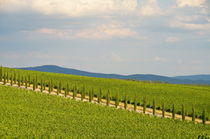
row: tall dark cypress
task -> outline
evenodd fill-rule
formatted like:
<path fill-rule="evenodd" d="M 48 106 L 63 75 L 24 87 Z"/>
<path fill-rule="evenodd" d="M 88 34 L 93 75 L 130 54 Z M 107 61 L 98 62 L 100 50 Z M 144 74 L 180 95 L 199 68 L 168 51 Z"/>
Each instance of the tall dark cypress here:
<path fill-rule="evenodd" d="M 205 124 L 206 124 L 206 112 L 207 111 L 203 110 L 202 117 L 202 123 Z"/>
<path fill-rule="evenodd" d="M 51 79 L 50 82 L 50 93 L 54 92 L 53 91 L 53 87 L 54 89 L 53 84 L 52 80 Z"/>
<path fill-rule="evenodd" d="M 156 111 L 156 107 L 155 100 L 153 100 L 153 115 L 155 115 Z"/>
<path fill-rule="evenodd" d="M 143 102 L 143 113 L 146 113 L 146 105 L 147 101 L 146 103 L 146 97 L 144 97 Z"/>
<path fill-rule="evenodd" d="M 1 65 L 0 70 L 0 82 L 2 82 L 3 74 L 3 69 Z"/>
<path fill-rule="evenodd" d="M 86 90 L 84 85 L 81 93 L 81 100 L 82 102 L 86 93 Z"/>
<path fill-rule="evenodd" d="M 61 83 L 58 83 L 57 86 L 57 92 L 56 90 L 57 94 L 58 96 L 60 91 L 59 87 L 60 85 L 59 84 Z"/>
<path fill-rule="evenodd" d="M 25 88 L 28 88 L 28 84 L 27 77 L 25 77 Z"/>
<path fill-rule="evenodd" d="M 50 94 L 52 92 L 51 88 L 52 84 L 51 86 L 51 81 L 49 81 L 48 84 L 48 90 Z"/>
<path fill-rule="evenodd" d="M 195 123 L 195 110 L 193 106 L 192 111 L 192 122 Z"/>
<path fill-rule="evenodd" d="M 6 81 L 7 80 L 6 82 L 9 82 L 9 75 L 7 71 Z"/>
<path fill-rule="evenodd" d="M 59 85 L 59 93 L 61 93 L 62 87 L 62 82 L 60 80 Z"/>
<path fill-rule="evenodd" d="M 24 83 L 24 79 L 22 75 L 21 77 L 21 84 L 23 87 Z"/>
<path fill-rule="evenodd" d="M 98 103 L 100 103 L 101 102 L 102 90 L 101 88 L 100 88 L 98 96 Z"/>
<path fill-rule="evenodd" d="M 173 103 L 172 108 L 172 119 L 175 119 L 175 105 Z"/>
<path fill-rule="evenodd" d="M 6 85 L 6 75 L 4 73 L 3 77 L 4 79 L 3 84 Z"/>
<path fill-rule="evenodd" d="M 38 83 L 37 74 L 35 80 L 36 78 L 36 85 L 35 83 L 37 89 L 38 87 Z"/>
<path fill-rule="evenodd" d="M 43 92 L 43 80 L 41 80 L 41 86 L 40 91 Z"/>
<path fill-rule="evenodd" d="M 70 88 L 69 87 L 69 83 L 67 83 L 67 97 L 69 94 Z"/>
<path fill-rule="evenodd" d="M 162 116 L 164 119 L 165 115 L 165 104 L 163 102 L 162 107 Z"/>
<path fill-rule="evenodd" d="M 22 86 L 21 85 L 20 73 L 19 75 L 18 73 L 18 87 Z"/>
<path fill-rule="evenodd" d="M 127 107 L 127 94 L 125 94 L 124 104 L 124 108 L 126 111 Z"/>
<path fill-rule="evenodd" d="M 53 89 L 52 85 L 52 81 L 50 80 L 48 84 L 48 89 L 50 94 L 53 90 L 51 89 Z"/>
<path fill-rule="evenodd" d="M 13 79 L 15 85 L 17 82 L 16 76 L 16 72 L 14 72 L 14 76 Z"/>
<path fill-rule="evenodd" d="M 110 103 L 110 94 L 109 90 L 108 90 L 106 98 L 107 99 L 106 103 L 108 107 Z"/>
<path fill-rule="evenodd" d="M 46 90 L 46 84 L 44 80 L 43 83 L 43 90 Z"/>
<path fill-rule="evenodd" d="M 134 111 L 138 110 L 137 109 L 137 97 L 135 93 L 134 100 Z"/>
<path fill-rule="evenodd" d="M 91 92 L 91 100 L 94 100 L 94 89 L 92 87 Z"/>
<path fill-rule="evenodd" d="M 77 98 L 76 97 L 76 86 L 75 84 L 73 91 L 73 99 Z"/>
<path fill-rule="evenodd" d="M 34 78 L 33 83 L 33 88 L 34 92 L 36 88 L 36 82 L 35 84 L 36 80 Z"/>
<path fill-rule="evenodd" d="M 29 74 L 28 76 L 28 87 L 30 87 L 31 82 L 31 78 Z"/>
<path fill-rule="evenodd" d="M 183 104 L 182 106 L 182 119 L 184 122 L 185 118 L 185 109 Z"/>
<path fill-rule="evenodd" d="M 67 91 L 68 93 L 67 84 L 64 91 L 64 96 L 67 97 Z"/>
<path fill-rule="evenodd" d="M 115 104 L 116 109 L 117 108 L 119 104 L 119 95 L 120 94 L 116 93 Z"/>
<path fill-rule="evenodd" d="M 92 102 L 92 94 L 90 90 L 89 93 L 89 102 Z"/>
<path fill-rule="evenodd" d="M 13 76 L 11 75 L 10 85 L 13 86 Z"/>

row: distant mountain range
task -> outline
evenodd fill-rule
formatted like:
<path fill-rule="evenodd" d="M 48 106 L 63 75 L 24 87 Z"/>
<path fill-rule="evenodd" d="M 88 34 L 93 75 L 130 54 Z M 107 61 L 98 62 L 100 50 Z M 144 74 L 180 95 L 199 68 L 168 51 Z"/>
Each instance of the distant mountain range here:
<path fill-rule="evenodd" d="M 112 74 L 96 73 L 83 71 L 69 68 L 66 68 L 54 65 L 44 65 L 42 66 L 32 67 L 16 68 L 19 69 L 29 70 L 47 72 L 60 73 L 76 75 L 93 77 L 108 78 L 125 79 L 129 79 L 145 81 L 157 81 L 170 83 L 177 84 L 206 84 L 210 85 L 210 75 L 197 75 L 181 76 L 177 76 L 173 77 L 163 76 L 148 74 L 138 74 L 128 75 Z"/>

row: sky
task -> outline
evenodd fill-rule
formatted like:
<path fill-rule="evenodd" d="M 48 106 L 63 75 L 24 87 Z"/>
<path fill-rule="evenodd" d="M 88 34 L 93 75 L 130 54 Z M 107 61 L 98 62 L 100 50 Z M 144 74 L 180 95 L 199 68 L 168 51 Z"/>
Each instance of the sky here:
<path fill-rule="evenodd" d="M 154 74 L 170 76 L 200 74 L 210 74 L 210 0 L 0 0 L 0 65 L 11 67 L 23 67 L 45 65 L 56 65 L 93 72 L 104 73 L 133 74 Z"/>

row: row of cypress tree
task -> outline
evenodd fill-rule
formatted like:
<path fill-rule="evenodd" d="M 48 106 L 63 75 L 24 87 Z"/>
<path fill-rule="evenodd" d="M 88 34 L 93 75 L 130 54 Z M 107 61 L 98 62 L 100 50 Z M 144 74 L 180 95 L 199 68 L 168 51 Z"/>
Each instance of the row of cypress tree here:
<path fill-rule="evenodd" d="M 12 86 L 17 83 L 19 87 L 21 86 L 25 86 L 26 89 L 32 85 L 34 92 L 38 87 L 39 84 L 40 86 L 40 91 L 43 92 L 48 86 L 48 92 L 50 93 L 54 90 L 55 86 L 52 80 L 49 80 L 48 83 L 42 80 L 41 79 L 40 84 L 38 83 L 37 76 L 32 80 L 30 75 L 27 76 L 29 77 L 20 76 L 20 74 L 17 76 L 15 72 L 9 78 L 9 76 L 8 72 L 4 74 L 3 73 L 3 69 L 4 68 L 0 67 L 0 79 L 1 83 L 3 80 L 3 84 L 5 84 L 10 81 L 10 85 Z M 57 95 L 61 94 L 63 89 L 64 91 L 64 96 L 66 97 L 68 96 L 70 91 L 74 92 L 73 93 L 73 99 L 75 99 L 78 92 L 81 96 L 81 100 L 83 101 L 85 99 L 86 93 L 87 92 L 85 86 L 83 86 L 82 91 L 80 91 L 78 90 L 76 84 L 71 91 L 68 83 L 66 84 L 65 88 L 62 88 L 62 82 L 60 81 L 58 85 L 59 86 L 56 86 L 57 91 Z M 119 102 L 122 102 L 124 103 L 124 109 L 127 109 L 128 105 L 128 102 L 127 95 L 125 95 L 124 100 L 122 100 L 120 101 L 119 97 L 119 93 L 116 93 L 116 95 L 114 99 L 111 99 L 115 101 L 115 105 L 116 109 L 119 105 Z M 106 98 L 106 105 L 108 106 L 110 105 L 111 95 L 109 89 L 108 91 L 105 98 Z M 89 91 L 88 96 L 89 94 L 89 102 L 92 102 L 95 95 L 94 92 L 93 88 Z M 143 105 L 143 113 L 146 113 L 147 104 L 147 100 L 146 97 L 144 97 L 142 107 Z M 186 113 L 184 105 L 182 105 L 182 112 L 181 110 L 182 121 L 186 121 L 185 120 Z M 97 102 L 100 103 L 101 103 L 102 97 L 102 90 L 100 89 L 98 94 L 96 95 L 97 97 Z M 134 111 L 137 111 L 137 98 L 136 94 L 134 98 L 133 107 Z M 171 113 L 172 111 L 172 119 L 175 119 L 176 112 L 175 110 L 175 106 L 173 103 Z M 156 108 L 157 110 L 156 104 L 154 99 L 152 108 L 153 112 L 153 115 L 156 115 Z M 161 110 L 163 119 L 165 116 L 165 104 L 163 102 Z M 206 114 L 205 109 L 202 114 L 202 119 L 204 125 L 206 122 Z M 192 116 L 192 121 L 195 122 L 195 110 L 193 106 L 192 111 L 192 113 L 191 118 Z"/>

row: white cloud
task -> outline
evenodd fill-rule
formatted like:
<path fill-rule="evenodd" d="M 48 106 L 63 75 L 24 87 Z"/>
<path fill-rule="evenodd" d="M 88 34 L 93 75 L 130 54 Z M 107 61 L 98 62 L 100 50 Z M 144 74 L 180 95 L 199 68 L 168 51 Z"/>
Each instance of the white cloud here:
<path fill-rule="evenodd" d="M 81 30 L 68 30 L 60 29 L 44 28 L 38 29 L 34 31 L 23 31 L 23 33 L 30 34 L 31 38 L 34 38 L 34 36 L 38 36 L 42 35 L 47 37 L 55 39 L 55 38 L 64 39 L 103 39 L 122 38 L 129 37 L 134 38 L 138 38 L 138 36 L 137 32 L 134 31 L 129 28 L 123 26 L 122 24 L 113 22 L 115 23 L 103 24 L 98 26 L 94 28 L 90 28 Z"/>
<path fill-rule="evenodd" d="M 171 42 L 171 43 L 180 41 L 181 40 L 177 37 L 171 36 L 166 38 L 166 42 Z"/>
<path fill-rule="evenodd" d="M 68 16 L 75 16 L 94 15 L 106 13 L 110 13 L 112 14 L 115 12 L 122 14 L 126 14 L 135 10 L 137 6 L 137 0 L 7 0 L 2 2 L 1 3 L 1 7 L 3 10 L 10 11 L 20 10 L 27 9 L 32 9 L 41 13 L 49 15 L 50 14 L 56 14 Z"/>
<path fill-rule="evenodd" d="M 178 7 L 199 7 L 203 6 L 203 5 L 205 2 L 205 0 L 179 0 L 175 1 L 177 2 Z"/>
<path fill-rule="evenodd" d="M 175 21 L 176 22 L 171 22 L 170 25 L 170 27 L 183 29 L 192 30 L 210 30 L 210 24 L 209 23 L 207 24 L 200 24 L 186 23 Z"/>
<path fill-rule="evenodd" d="M 148 0 L 147 3 L 142 5 L 140 9 L 140 14 L 145 16 L 149 16 L 158 15 L 162 14 L 161 10 L 156 0 Z"/>
<path fill-rule="evenodd" d="M 165 58 L 159 56 L 155 56 L 153 60 L 153 61 L 158 62 L 166 62 L 169 61 Z"/>
<path fill-rule="evenodd" d="M 196 21 L 202 18 L 201 16 L 195 15 L 191 16 L 187 15 L 189 16 L 183 15 L 179 15 L 174 18 L 178 21 L 185 22 L 191 22 Z"/>
<path fill-rule="evenodd" d="M 140 8 L 138 4 L 139 4 L 138 0 L 6 0 L 1 2 L 1 5 L 0 10 L 7 11 L 17 11 L 17 10 L 21 11 L 27 10 L 31 10 L 47 15 L 61 15 L 73 17 L 87 16 L 104 15 L 110 14 L 111 15 L 115 15 L 139 14 L 145 16 L 161 15 L 163 13 L 160 8 L 158 4 L 157 0 L 148 0 L 145 2 L 141 3 Z"/>
<path fill-rule="evenodd" d="M 117 54 L 113 52 L 112 51 L 111 56 L 112 61 L 117 62 L 123 62 L 123 61 L 122 57 Z"/>

